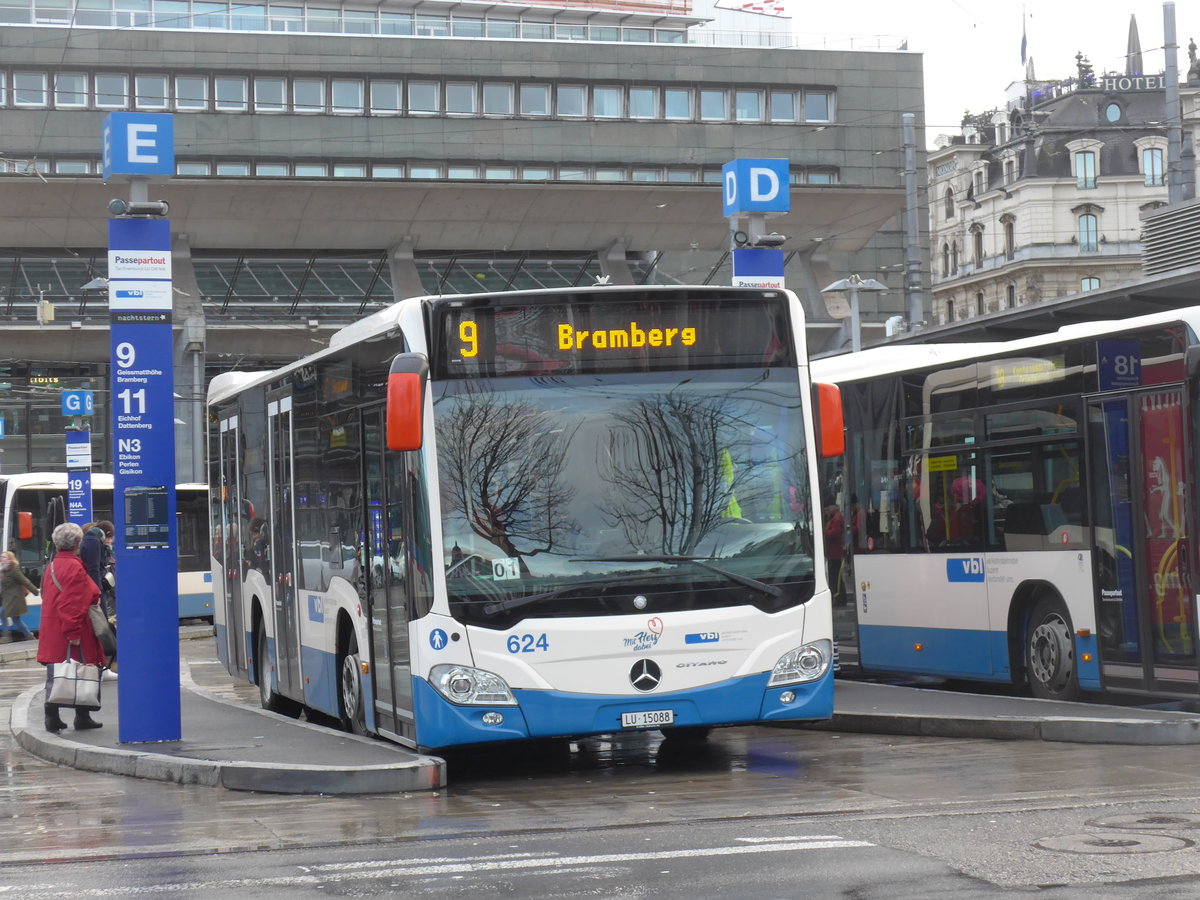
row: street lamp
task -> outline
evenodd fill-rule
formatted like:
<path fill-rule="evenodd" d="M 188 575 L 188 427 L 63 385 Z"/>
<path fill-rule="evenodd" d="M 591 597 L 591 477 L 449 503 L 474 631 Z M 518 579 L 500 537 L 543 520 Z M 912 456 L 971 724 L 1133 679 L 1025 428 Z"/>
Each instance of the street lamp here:
<path fill-rule="evenodd" d="M 872 278 L 862 279 L 858 274 L 853 274 L 837 281 L 822 289 L 822 293 L 849 293 L 851 316 L 851 340 L 852 352 L 859 352 L 861 348 L 861 322 L 859 304 L 859 291 L 880 293 L 888 291 L 887 286 Z"/>

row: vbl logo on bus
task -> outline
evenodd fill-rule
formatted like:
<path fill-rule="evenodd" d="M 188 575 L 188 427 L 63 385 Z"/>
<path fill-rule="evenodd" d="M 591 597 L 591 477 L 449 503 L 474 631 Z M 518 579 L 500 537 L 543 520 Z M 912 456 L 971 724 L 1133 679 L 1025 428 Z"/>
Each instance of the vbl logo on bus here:
<path fill-rule="evenodd" d="M 968 557 L 966 558 L 951 558 L 946 560 L 947 576 L 948 581 L 954 583 L 981 583 L 985 581 L 985 570 L 983 558 L 979 557 Z"/>

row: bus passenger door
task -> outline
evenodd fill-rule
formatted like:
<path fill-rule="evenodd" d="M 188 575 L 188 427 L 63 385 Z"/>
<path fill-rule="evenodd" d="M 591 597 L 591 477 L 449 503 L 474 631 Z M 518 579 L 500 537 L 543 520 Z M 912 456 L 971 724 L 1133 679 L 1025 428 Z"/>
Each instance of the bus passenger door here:
<path fill-rule="evenodd" d="M 1197 665 L 1196 625 L 1188 565 L 1188 519 L 1186 486 L 1190 481 L 1184 396 L 1181 388 L 1165 387 L 1112 398 L 1091 400 L 1088 407 L 1090 472 L 1093 512 L 1098 642 L 1103 683 L 1107 687 L 1180 695 L 1200 693 Z"/>
<path fill-rule="evenodd" d="M 248 666 L 242 605 L 242 570 L 240 546 L 240 529 L 250 525 L 241 518 L 241 443 L 238 417 L 234 415 L 219 420 L 218 431 L 219 482 L 216 486 L 219 509 L 215 516 L 217 527 L 212 536 L 214 557 L 221 565 L 225 628 L 225 650 L 228 670 L 246 673 Z"/>
<path fill-rule="evenodd" d="M 269 519 L 264 527 L 269 533 L 271 583 L 272 587 L 276 662 L 278 690 L 281 695 L 295 699 L 303 699 L 300 653 L 300 635 L 295 572 L 295 530 L 292 415 L 292 398 L 287 395 L 268 401 Z"/>
<path fill-rule="evenodd" d="M 376 724 L 379 730 L 415 741 L 408 628 L 410 617 L 409 596 L 407 586 L 404 502 L 404 455 L 386 451 L 382 409 L 364 411 L 363 418 L 366 517 L 365 528 L 370 559 L 368 591 L 370 612 Z"/>

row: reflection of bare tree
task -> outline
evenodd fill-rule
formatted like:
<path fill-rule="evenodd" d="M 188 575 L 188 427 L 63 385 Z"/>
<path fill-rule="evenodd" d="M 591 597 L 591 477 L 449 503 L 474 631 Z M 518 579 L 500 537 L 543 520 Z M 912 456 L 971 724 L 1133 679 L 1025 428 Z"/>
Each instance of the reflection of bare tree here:
<path fill-rule="evenodd" d="M 703 538 L 746 505 L 763 499 L 765 485 L 754 473 L 751 463 L 751 428 L 731 411 L 729 402 L 719 399 L 689 397 L 671 392 L 641 400 L 614 417 L 616 426 L 609 436 L 598 475 L 610 490 L 602 512 L 611 526 L 619 525 L 631 547 L 669 554 L 692 555 Z"/>
<path fill-rule="evenodd" d="M 443 503 L 464 515 L 473 532 L 500 548 L 510 557 L 524 557 L 551 550 L 571 524 L 566 509 L 574 491 L 559 482 L 574 429 L 564 430 L 557 415 L 531 404 L 503 399 L 491 393 L 457 397 L 454 410 L 437 422 L 439 454 L 445 473 Z"/>

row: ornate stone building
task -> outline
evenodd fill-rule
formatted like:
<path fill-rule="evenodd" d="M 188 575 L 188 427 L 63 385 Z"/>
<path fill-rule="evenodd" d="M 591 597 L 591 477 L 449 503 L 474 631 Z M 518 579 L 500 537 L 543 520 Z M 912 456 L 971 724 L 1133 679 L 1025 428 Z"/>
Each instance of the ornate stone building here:
<path fill-rule="evenodd" d="M 932 289 L 932 325 L 943 325 L 990 313 L 1126 283 L 1143 277 L 1143 217 L 1167 204 L 1168 143 L 1165 75 L 1140 75 L 1140 60 L 1125 74 L 1096 75 L 1080 53 L 1075 77 L 1062 81 L 1035 81 L 1031 65 L 1026 79 L 1010 86 L 1007 107 L 964 117 L 961 136 L 941 136 L 927 158 Z M 1184 144 L 1183 169 L 1195 170 L 1190 139 L 1200 125 L 1200 73 L 1192 43 L 1186 84 L 1180 87 Z"/>

